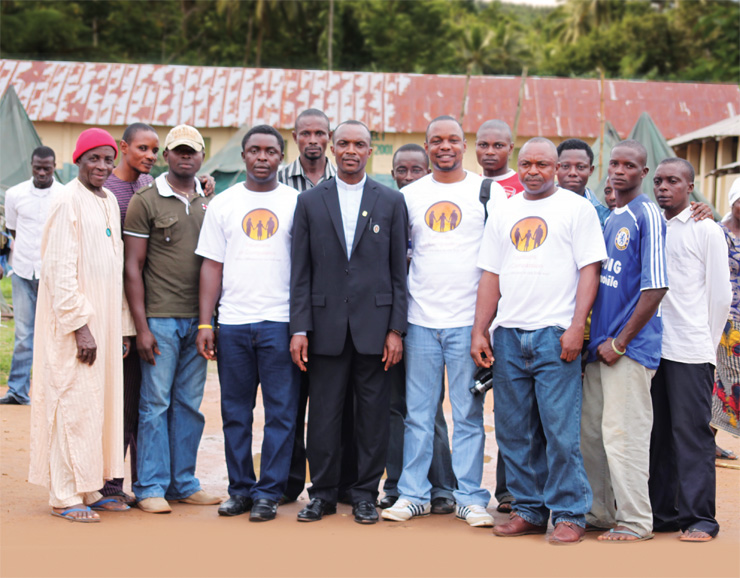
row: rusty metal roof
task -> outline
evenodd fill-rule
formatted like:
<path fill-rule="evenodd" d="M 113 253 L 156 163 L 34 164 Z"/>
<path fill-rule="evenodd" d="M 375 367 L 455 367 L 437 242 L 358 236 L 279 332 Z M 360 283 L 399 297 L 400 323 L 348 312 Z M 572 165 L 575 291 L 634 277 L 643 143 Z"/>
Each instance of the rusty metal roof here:
<path fill-rule="evenodd" d="M 717 122 L 687 134 L 682 135 L 673 139 L 669 143 L 670 146 L 678 146 L 689 142 L 711 138 L 719 139 L 724 137 L 733 136 L 740 136 L 740 115 Z"/>
<path fill-rule="evenodd" d="M 465 87 L 465 76 L 185 66 L 166 65 L 0 60 L 0 95 L 12 83 L 32 120 L 100 125 L 125 125 L 139 121 L 162 127 L 186 123 L 200 128 L 227 127 L 265 123 L 284 129 L 292 128 L 297 112 L 310 107 L 324 109 L 333 124 L 350 119 L 363 120 L 373 131 L 395 133 L 423 133 L 429 120 L 441 114 L 459 115 Z M 740 86 L 728 84 L 677 83 L 618 80 L 605 81 L 605 116 L 623 136 L 627 134 L 642 112 L 647 111 L 666 138 L 673 138 L 727 118 L 740 114 Z M 593 138 L 599 136 L 600 80 L 530 77 L 526 79 L 525 98 L 519 129 L 520 136 L 572 137 Z M 486 119 L 497 118 L 513 124 L 521 81 L 519 77 L 477 76 L 470 80 L 467 111 L 463 125 L 470 134 Z"/>

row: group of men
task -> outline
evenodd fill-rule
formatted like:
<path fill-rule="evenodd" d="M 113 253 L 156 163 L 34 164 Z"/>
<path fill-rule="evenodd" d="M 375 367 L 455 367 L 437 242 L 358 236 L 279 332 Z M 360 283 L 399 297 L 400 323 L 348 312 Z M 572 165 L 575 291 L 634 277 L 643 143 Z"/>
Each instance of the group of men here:
<path fill-rule="evenodd" d="M 332 131 L 325 113 L 312 108 L 299 114 L 293 135 L 300 157 L 281 171 L 286 146 L 278 130 L 264 124 L 251 128 L 241 141 L 247 179 L 213 198 L 196 177 L 204 156 L 204 141 L 196 129 L 182 124 L 168 133 L 163 154 L 169 170 L 154 180 L 148 176 L 160 147 L 155 130 L 138 122 L 127 129 L 120 144 L 121 162 L 112 168 L 119 149 L 110 135 L 97 128 L 82 132 L 74 155 L 80 174 L 51 204 L 33 280 L 40 281 L 33 397 L 31 481 L 49 486 L 53 514 L 79 523 L 100 521 L 96 510 L 124 511 L 134 501 L 144 512 L 167 513 L 173 500 L 202 505 L 221 502 L 201 489 L 194 470 L 204 420 L 200 411 L 208 359 L 217 359 L 230 497 L 217 510 L 223 517 L 247 513 L 252 522 L 274 520 L 279 504 L 294 501 L 303 489 L 307 456 L 312 484 L 297 520 L 311 523 L 336 512 L 337 501 L 351 503 L 355 522 L 369 525 L 379 520 L 402 521 L 432 513 L 447 514 L 503 537 L 545 533 L 552 516 L 551 544 L 577 544 L 591 528 L 605 541 L 628 542 L 649 539 L 654 531 L 682 531 L 681 540 L 706 541 L 715 537 L 713 444 L 709 423 L 713 358 L 730 302 L 729 272 L 722 234 L 714 222 L 690 215 L 693 168 L 683 159 L 666 159 L 654 172 L 655 193 L 664 214 L 640 191 L 648 170 L 646 149 L 636 141 L 619 142 L 609 158 L 609 185 L 616 199 L 611 211 L 586 187 L 593 170 L 593 153 L 584 141 L 533 138 L 520 149 L 515 172 L 508 165 L 515 145 L 506 123 L 489 120 L 478 129 L 475 147 L 482 176 L 463 169 L 466 138 L 457 120 L 445 115 L 429 122 L 424 147 L 405 145 L 394 154 L 392 175 L 401 193 L 374 181 L 364 171 L 372 150 L 371 131 L 359 121 L 344 121 Z M 512 512 L 507 522 L 496 524 L 487 509 L 491 494 L 483 487 L 484 395 L 472 386 L 492 369 L 498 459 L 496 496 L 499 511 Z M 258 385 L 262 392 L 265 420 L 259 479 L 252 462 L 252 423 Z M 134 499 L 122 492 L 124 448 L 131 452 Z M 447 383 L 453 421 L 451 448 L 442 406 Z M 13 401 L 27 404 L 21 389 L 10 388 Z M 379 483 L 386 470 L 385 496 L 377 503 Z M 124 363 L 113 341 L 124 336 Z M 33 193 L 43 187 L 34 167 Z M 336 168 L 325 156 L 330 142 Z"/>

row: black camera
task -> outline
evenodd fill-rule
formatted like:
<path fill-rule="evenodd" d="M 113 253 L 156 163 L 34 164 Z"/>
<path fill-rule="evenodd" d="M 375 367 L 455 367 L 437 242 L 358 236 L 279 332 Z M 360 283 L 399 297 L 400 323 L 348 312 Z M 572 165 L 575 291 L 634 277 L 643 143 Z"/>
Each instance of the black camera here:
<path fill-rule="evenodd" d="M 493 381 L 492 369 L 490 368 L 481 367 L 477 369 L 474 375 L 474 385 L 470 388 L 470 392 L 475 395 L 481 394 L 485 394 L 488 390 L 492 389 Z"/>

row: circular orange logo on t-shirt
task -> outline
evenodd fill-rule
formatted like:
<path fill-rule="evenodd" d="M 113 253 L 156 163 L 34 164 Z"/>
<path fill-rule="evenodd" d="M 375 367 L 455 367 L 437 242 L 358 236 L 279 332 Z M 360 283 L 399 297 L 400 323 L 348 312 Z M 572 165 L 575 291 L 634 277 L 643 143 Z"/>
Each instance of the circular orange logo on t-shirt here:
<path fill-rule="evenodd" d="M 545 221 L 538 217 L 527 217 L 517 222 L 512 228 L 510 234 L 511 240 L 517 250 L 521 252 L 529 252 L 539 247 L 546 240 L 548 231 L 547 225 Z"/>
<path fill-rule="evenodd" d="M 453 230 L 460 225 L 462 218 L 462 213 L 459 207 L 454 203 L 447 201 L 441 201 L 429 207 L 425 214 L 425 222 L 429 228 L 437 232 L 448 232 Z"/>
<path fill-rule="evenodd" d="M 249 238 L 259 241 L 268 239 L 276 233 L 278 229 L 279 223 L 277 216 L 272 212 L 266 209 L 255 209 L 246 214 L 242 222 L 242 229 Z"/>

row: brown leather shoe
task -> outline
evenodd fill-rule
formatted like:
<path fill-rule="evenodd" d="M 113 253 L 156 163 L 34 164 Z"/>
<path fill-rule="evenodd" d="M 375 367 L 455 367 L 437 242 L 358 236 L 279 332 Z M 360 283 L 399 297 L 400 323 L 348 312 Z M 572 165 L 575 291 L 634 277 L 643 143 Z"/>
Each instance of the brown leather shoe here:
<path fill-rule="evenodd" d="M 584 539 L 586 531 L 586 529 L 578 525 L 568 521 L 563 521 L 557 523 L 552 534 L 549 538 L 549 543 L 555 545 L 568 545 L 578 543 Z"/>
<path fill-rule="evenodd" d="M 547 525 L 541 526 L 535 525 L 528 522 L 515 513 L 512 513 L 508 522 L 494 526 L 493 531 L 494 534 L 501 537 L 512 537 L 533 534 L 545 534 L 547 530 Z"/>

